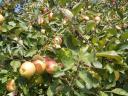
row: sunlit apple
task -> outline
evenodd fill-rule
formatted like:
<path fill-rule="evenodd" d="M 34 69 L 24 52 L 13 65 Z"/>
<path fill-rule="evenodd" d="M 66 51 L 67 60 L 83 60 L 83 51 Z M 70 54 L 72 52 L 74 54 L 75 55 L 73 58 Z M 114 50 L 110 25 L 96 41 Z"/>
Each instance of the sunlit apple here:
<path fill-rule="evenodd" d="M 21 75 L 22 76 L 29 79 L 33 74 L 34 76 L 34 74 L 36 71 L 35 65 L 32 63 L 28 61 L 27 61 L 23 63 L 20 68 L 19 71 Z"/>

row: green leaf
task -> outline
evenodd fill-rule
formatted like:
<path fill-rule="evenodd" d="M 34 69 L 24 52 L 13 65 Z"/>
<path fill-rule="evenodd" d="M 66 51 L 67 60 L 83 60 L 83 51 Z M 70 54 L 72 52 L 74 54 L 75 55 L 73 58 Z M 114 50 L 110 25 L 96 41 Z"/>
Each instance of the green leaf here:
<path fill-rule="evenodd" d="M 72 11 L 74 15 L 77 15 L 80 11 L 83 6 L 83 3 L 81 2 L 79 3 L 77 3 L 74 7 L 73 5 L 73 10 Z"/>
<path fill-rule="evenodd" d="M 108 94 L 102 91 L 100 91 L 99 94 L 99 96 L 108 96 Z"/>
<path fill-rule="evenodd" d="M 121 46 L 120 49 L 121 50 L 128 50 L 128 44 L 125 44 Z"/>
<path fill-rule="evenodd" d="M 37 50 L 33 49 L 32 49 L 30 50 L 29 50 L 27 54 L 26 53 L 25 57 L 31 57 L 36 54 Z"/>
<path fill-rule="evenodd" d="M 93 30 L 94 29 L 96 25 L 94 21 L 88 21 L 86 27 L 86 31 L 89 32 Z"/>
<path fill-rule="evenodd" d="M 128 92 L 123 89 L 119 88 L 116 88 L 112 90 L 113 93 L 124 96 L 128 96 Z"/>
<path fill-rule="evenodd" d="M 93 83 L 92 78 L 90 74 L 84 71 L 82 71 L 79 73 L 79 77 L 86 83 L 86 87 L 87 89 L 91 89 L 93 87 Z"/>
<path fill-rule="evenodd" d="M 83 89 L 84 88 L 84 84 L 83 84 L 78 80 L 76 80 L 76 84 L 78 87 Z"/>
<path fill-rule="evenodd" d="M 80 47 L 80 41 L 74 36 L 70 33 L 65 33 L 64 38 L 64 43 L 66 46 L 67 47 L 73 49 L 77 49 L 78 47 L 79 45 Z"/>
<path fill-rule="evenodd" d="M 65 4 L 71 0 L 59 0 L 59 4 L 62 5 L 67 5 Z"/>
<path fill-rule="evenodd" d="M 0 74 L 7 74 L 9 72 L 7 70 L 3 69 L 0 71 Z"/>
<path fill-rule="evenodd" d="M 71 50 L 66 48 L 61 48 L 61 49 L 57 51 L 57 56 L 61 61 L 64 65 L 66 69 L 68 69 L 72 68 L 74 64 L 73 55 Z"/>
<path fill-rule="evenodd" d="M 20 67 L 21 63 L 22 62 L 14 60 L 12 61 L 11 61 L 10 65 L 11 65 L 15 73 L 16 71 L 17 73 L 17 69 Z"/>
<path fill-rule="evenodd" d="M 50 86 L 47 91 L 47 96 L 54 96 L 54 92 L 52 90 Z"/>
<path fill-rule="evenodd" d="M 2 83 L 5 83 L 7 81 L 7 77 L 3 77 L 0 79 Z"/>
<path fill-rule="evenodd" d="M 120 37 L 121 40 L 125 40 L 128 39 L 128 31 L 123 33 L 122 33 Z"/>
<path fill-rule="evenodd" d="M 0 46 L 3 46 L 3 41 L 0 41 Z"/>
<path fill-rule="evenodd" d="M 112 36 L 113 35 L 117 34 L 117 30 L 114 28 L 110 28 L 105 31 L 109 32 Z"/>
<path fill-rule="evenodd" d="M 80 48 L 80 50 L 78 54 L 80 61 L 83 61 L 86 65 L 91 66 L 91 63 L 94 62 L 94 55 L 95 54 L 86 52 L 88 48 L 88 47 L 87 45 L 84 49 L 84 47 Z"/>
<path fill-rule="evenodd" d="M 102 64 L 98 61 L 94 61 L 96 62 L 93 62 L 93 66 L 96 68 L 102 68 Z"/>
<path fill-rule="evenodd" d="M 9 22 L 8 23 L 8 24 L 14 27 L 16 26 L 16 23 L 13 21 Z"/>
<path fill-rule="evenodd" d="M 57 78 L 58 77 L 64 76 L 66 74 L 62 71 L 58 71 L 60 72 L 56 72 L 53 77 Z"/>
<path fill-rule="evenodd" d="M 109 59 L 113 59 L 117 61 L 118 63 L 122 63 L 122 59 L 123 60 L 121 56 L 119 55 L 118 54 L 116 51 L 107 51 L 105 52 L 101 52 L 96 54 L 96 56 L 101 57 L 105 57 Z"/>

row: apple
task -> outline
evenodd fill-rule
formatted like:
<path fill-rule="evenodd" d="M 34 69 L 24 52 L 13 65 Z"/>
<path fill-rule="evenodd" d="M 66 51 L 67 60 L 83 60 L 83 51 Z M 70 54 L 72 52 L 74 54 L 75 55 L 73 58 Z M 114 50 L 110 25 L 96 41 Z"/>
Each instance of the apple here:
<path fill-rule="evenodd" d="M 121 30 L 121 27 L 118 25 L 114 26 L 117 28 L 115 29 Z"/>
<path fill-rule="evenodd" d="M 82 15 L 82 19 L 86 20 L 87 22 L 90 18 L 87 16 L 86 16 Z"/>
<path fill-rule="evenodd" d="M 53 47 L 56 48 L 61 48 L 62 41 L 62 37 L 60 36 L 55 36 L 53 40 Z"/>
<path fill-rule="evenodd" d="M 97 16 L 93 19 L 98 23 L 99 23 L 101 19 L 100 16 Z"/>
<path fill-rule="evenodd" d="M 67 19 L 65 17 L 62 21 L 62 24 L 66 25 L 67 23 Z"/>
<path fill-rule="evenodd" d="M 40 25 L 44 24 L 44 18 L 42 16 L 38 16 L 37 21 L 38 24 Z"/>
<path fill-rule="evenodd" d="M 57 64 L 55 60 L 49 57 L 45 57 L 46 69 L 46 70 L 49 74 L 53 74 L 56 70 L 57 66 Z"/>
<path fill-rule="evenodd" d="M 116 4 L 116 0 L 112 0 L 112 4 L 115 5 Z"/>
<path fill-rule="evenodd" d="M 6 89 L 10 92 L 15 91 L 16 90 L 16 86 L 15 81 L 16 80 L 12 79 L 8 81 L 7 80 Z"/>
<path fill-rule="evenodd" d="M 62 37 L 60 36 L 55 36 L 53 40 L 53 43 L 56 44 L 61 45 L 62 43 Z"/>
<path fill-rule="evenodd" d="M 45 8 L 41 8 L 43 9 L 41 10 L 43 14 L 44 14 L 50 10 L 46 7 L 43 7 Z"/>
<path fill-rule="evenodd" d="M 22 76 L 28 79 L 33 75 L 35 74 L 36 70 L 35 65 L 31 62 L 28 61 L 24 62 L 21 66 L 19 70 L 21 76 Z"/>
<path fill-rule="evenodd" d="M 37 75 L 38 74 L 41 74 L 45 71 L 46 67 L 46 66 L 45 62 L 39 59 L 35 60 L 32 62 L 35 66 Z"/>
<path fill-rule="evenodd" d="M 50 12 L 48 15 L 49 20 L 52 20 L 53 16 L 53 12 Z"/>
<path fill-rule="evenodd" d="M 0 23 L 4 21 L 5 17 L 4 19 L 3 15 L 0 14 Z"/>

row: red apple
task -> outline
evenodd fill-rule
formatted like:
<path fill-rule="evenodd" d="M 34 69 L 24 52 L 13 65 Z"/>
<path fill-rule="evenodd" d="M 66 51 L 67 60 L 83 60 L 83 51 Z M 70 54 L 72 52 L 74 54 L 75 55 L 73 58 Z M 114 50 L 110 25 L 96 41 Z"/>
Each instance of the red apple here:
<path fill-rule="evenodd" d="M 39 59 L 35 60 L 33 62 L 34 66 L 35 64 L 36 72 L 37 74 L 41 74 L 45 71 L 46 67 L 46 66 L 45 62 Z"/>
<path fill-rule="evenodd" d="M 35 65 L 31 62 L 27 61 L 23 63 L 20 68 L 19 71 L 21 75 L 22 76 L 28 79 L 33 75 L 34 75 L 34 74 L 36 71 Z"/>
<path fill-rule="evenodd" d="M 7 81 L 6 88 L 9 92 L 15 91 L 16 90 L 16 86 L 15 81 L 14 79 Z"/>
<path fill-rule="evenodd" d="M 57 65 L 56 61 L 54 59 L 47 57 L 45 57 L 46 67 L 46 71 L 50 74 L 52 74 L 56 71 Z"/>

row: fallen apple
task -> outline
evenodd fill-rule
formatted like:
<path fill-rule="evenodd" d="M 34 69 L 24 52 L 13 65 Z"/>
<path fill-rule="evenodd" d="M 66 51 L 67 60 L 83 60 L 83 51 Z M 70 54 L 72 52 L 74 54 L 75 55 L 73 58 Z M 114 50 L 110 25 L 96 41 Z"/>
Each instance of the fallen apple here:
<path fill-rule="evenodd" d="M 37 74 L 41 74 L 45 71 L 46 67 L 46 66 L 45 62 L 39 59 L 35 60 L 33 62 L 34 66 L 35 64 L 36 72 Z"/>
<path fill-rule="evenodd" d="M 31 62 L 27 61 L 23 63 L 20 68 L 19 71 L 21 75 L 22 76 L 28 79 L 33 75 L 34 75 L 34 74 L 36 71 L 35 65 Z"/>
<path fill-rule="evenodd" d="M 10 92 L 15 91 L 16 90 L 16 86 L 15 81 L 16 80 L 12 79 L 8 81 L 7 80 L 6 89 Z"/>

